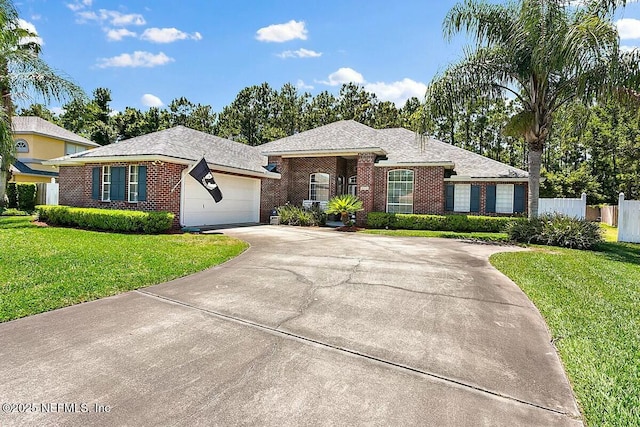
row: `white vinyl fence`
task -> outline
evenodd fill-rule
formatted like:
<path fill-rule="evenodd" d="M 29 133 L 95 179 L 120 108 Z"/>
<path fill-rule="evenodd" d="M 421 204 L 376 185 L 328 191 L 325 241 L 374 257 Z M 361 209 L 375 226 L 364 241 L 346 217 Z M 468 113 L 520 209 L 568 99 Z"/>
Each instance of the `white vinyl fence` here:
<path fill-rule="evenodd" d="M 582 198 L 539 198 L 539 206 L 538 213 L 539 215 L 556 213 L 579 219 L 586 219 L 586 193 L 582 193 Z"/>
<path fill-rule="evenodd" d="M 624 193 L 620 193 L 619 197 L 618 212 L 618 241 L 625 242 L 640 243 L 640 200 L 624 200 Z"/>
<path fill-rule="evenodd" d="M 59 201 L 59 184 L 52 179 L 51 183 L 36 183 L 37 189 L 36 196 L 37 204 L 58 205 Z"/>

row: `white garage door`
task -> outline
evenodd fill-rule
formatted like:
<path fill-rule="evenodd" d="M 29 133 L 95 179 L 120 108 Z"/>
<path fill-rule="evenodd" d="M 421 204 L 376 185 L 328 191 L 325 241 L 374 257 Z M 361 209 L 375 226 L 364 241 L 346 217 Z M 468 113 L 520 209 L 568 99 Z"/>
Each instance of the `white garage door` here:
<path fill-rule="evenodd" d="M 214 173 L 214 178 L 223 195 L 223 199 L 217 204 L 206 190 L 190 175 L 183 173 L 183 178 L 181 212 L 181 225 L 186 226 L 214 225 L 240 223 L 259 222 L 260 194 L 260 179 Z"/>

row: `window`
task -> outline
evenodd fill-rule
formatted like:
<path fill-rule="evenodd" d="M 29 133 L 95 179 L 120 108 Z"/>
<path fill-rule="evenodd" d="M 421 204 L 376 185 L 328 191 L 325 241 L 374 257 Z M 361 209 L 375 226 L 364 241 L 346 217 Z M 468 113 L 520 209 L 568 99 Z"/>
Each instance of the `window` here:
<path fill-rule="evenodd" d="M 357 196 L 357 176 L 352 176 L 348 178 L 348 194 L 352 195 Z"/>
<path fill-rule="evenodd" d="M 471 184 L 455 184 L 454 197 L 454 212 L 470 212 L 471 188 Z"/>
<path fill-rule="evenodd" d="M 345 183 L 344 178 L 343 176 L 339 176 L 337 177 L 336 186 L 336 195 L 342 195 L 344 192 Z"/>
<path fill-rule="evenodd" d="M 111 185 L 111 166 L 103 166 L 102 171 L 102 186 L 101 195 L 102 193 L 101 200 L 104 201 L 110 201 Z"/>
<path fill-rule="evenodd" d="M 75 154 L 76 153 L 80 152 L 85 151 L 85 147 L 78 145 L 69 143 L 65 143 L 65 155 Z"/>
<path fill-rule="evenodd" d="M 21 139 L 15 141 L 15 148 L 17 153 L 27 153 L 29 152 L 29 148 L 28 144 L 25 140 Z"/>
<path fill-rule="evenodd" d="M 329 201 L 329 185 L 330 179 L 329 174 L 323 173 L 315 173 L 310 175 L 309 194 L 309 199 L 315 201 Z"/>
<path fill-rule="evenodd" d="M 129 168 L 128 191 L 128 202 L 138 202 L 139 177 L 139 169 L 138 165 L 130 165 Z"/>
<path fill-rule="evenodd" d="M 393 170 L 388 172 L 387 193 L 387 213 L 413 213 L 414 172 L 411 170 Z"/>
<path fill-rule="evenodd" d="M 514 201 L 514 184 L 496 184 L 496 213 L 513 213 Z"/>

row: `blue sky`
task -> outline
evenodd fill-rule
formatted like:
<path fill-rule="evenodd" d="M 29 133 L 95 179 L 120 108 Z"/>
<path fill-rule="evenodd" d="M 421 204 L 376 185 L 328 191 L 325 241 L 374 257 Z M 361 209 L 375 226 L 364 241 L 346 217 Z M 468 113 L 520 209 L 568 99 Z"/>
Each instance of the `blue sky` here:
<path fill-rule="evenodd" d="M 185 96 L 192 102 L 211 105 L 217 112 L 231 102 L 242 88 L 267 82 L 277 90 L 288 81 L 313 94 L 326 90 L 336 93 L 343 82 L 352 81 L 362 84 L 381 99 L 396 102 L 399 106 L 410 96 L 422 97 L 426 86 L 436 73 L 461 56 L 464 39 L 460 37 L 449 43 L 443 40 L 441 25 L 446 12 L 457 2 L 452 0 L 324 0 L 320 1 L 262 0 L 146 0 L 113 1 L 109 0 L 15 0 L 24 26 L 36 30 L 43 43 L 43 58 L 53 67 L 64 72 L 90 94 L 98 86 L 112 90 L 112 109 L 121 110 L 128 106 L 144 110 L 151 106 L 164 106 L 176 97 Z M 625 46 L 640 46 L 640 4 L 631 4 L 620 15 L 619 29 Z"/>

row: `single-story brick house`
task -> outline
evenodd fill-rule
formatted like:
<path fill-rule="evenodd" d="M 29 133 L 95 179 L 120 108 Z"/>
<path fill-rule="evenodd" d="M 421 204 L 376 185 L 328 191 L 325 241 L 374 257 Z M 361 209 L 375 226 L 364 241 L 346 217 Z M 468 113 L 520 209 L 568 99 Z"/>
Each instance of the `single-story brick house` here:
<path fill-rule="evenodd" d="M 526 212 L 527 172 L 434 139 L 422 140 L 413 132 L 403 128 L 377 130 L 353 121 L 339 121 L 256 147 L 252 147 L 180 126 L 123 141 L 89 151 L 54 159 L 50 163 L 60 167 L 60 204 L 72 206 L 171 211 L 177 216 L 175 225 L 187 226 L 253 222 L 268 222 L 273 208 L 288 203 L 307 206 L 316 202 L 321 205 L 335 195 L 346 193 L 357 194 L 363 201 L 365 210 L 357 218 L 362 222 L 368 212 L 424 213 L 439 214 L 452 212 L 486 214 L 509 214 Z M 217 205 L 202 186 L 187 173 L 188 168 L 204 156 L 224 197 Z"/>
<path fill-rule="evenodd" d="M 260 222 L 260 202 L 261 180 L 279 179 L 280 175 L 266 170 L 266 158 L 252 147 L 181 126 L 129 139 L 88 151 L 55 159 L 49 162 L 59 166 L 60 204 L 72 206 L 172 212 L 175 216 L 174 226 L 188 226 Z M 205 188 L 186 172 L 189 168 L 204 156 L 224 197 L 220 203 L 215 203 Z"/>
<path fill-rule="evenodd" d="M 526 212 L 528 172 L 434 139 L 422 139 L 410 130 L 400 128 L 377 130 L 354 121 L 340 121 L 255 147 L 268 158 L 269 169 L 280 172 L 282 179 L 263 181 L 262 198 L 262 221 L 266 221 L 269 210 L 287 202 L 297 205 L 310 201 L 323 202 L 338 194 L 353 193 L 363 200 L 364 210 L 358 217 L 361 222 L 369 211 L 426 214 L 461 213 L 490 214 L 509 214 Z"/>

